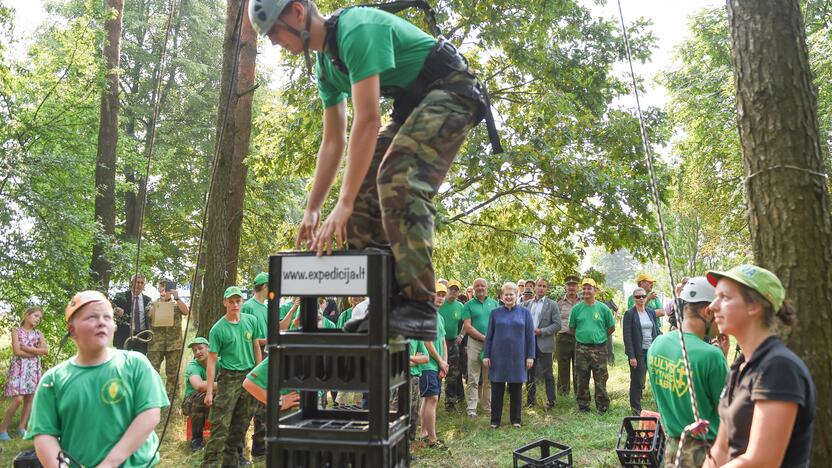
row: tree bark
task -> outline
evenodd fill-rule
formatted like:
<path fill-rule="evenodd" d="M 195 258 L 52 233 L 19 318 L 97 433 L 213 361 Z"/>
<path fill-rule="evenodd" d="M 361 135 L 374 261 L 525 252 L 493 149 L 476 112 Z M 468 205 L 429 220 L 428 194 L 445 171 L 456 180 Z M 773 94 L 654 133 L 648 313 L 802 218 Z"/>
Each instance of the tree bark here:
<path fill-rule="evenodd" d="M 199 325 L 197 331 L 200 336 L 206 336 L 215 322 L 224 312 L 222 295 L 225 288 L 237 282 L 237 262 L 239 247 L 246 174 L 243 161 L 247 152 L 251 126 L 251 93 L 239 97 L 239 90 L 250 89 L 254 79 L 254 57 L 256 53 L 256 38 L 247 19 L 244 5 L 241 44 L 241 55 L 237 73 L 239 80 L 234 89 L 230 89 L 236 52 L 236 23 L 242 0 L 227 0 L 226 23 L 223 47 L 223 63 L 220 88 L 220 97 L 217 118 L 217 136 L 215 144 L 219 146 L 219 153 L 214 172 L 214 185 L 208 200 L 205 241 L 205 266 L 201 296 L 199 300 Z M 226 119 L 226 106 L 228 106 L 228 114 Z"/>
<path fill-rule="evenodd" d="M 809 65 L 803 21 L 798 1 L 730 0 L 728 6 L 737 97 L 738 126 L 746 174 L 747 197 L 753 253 L 757 263 L 771 270 L 783 281 L 787 294 L 797 307 L 799 319 L 788 340 L 789 346 L 805 360 L 818 390 L 812 466 L 827 466 L 832 458 L 832 351 L 832 319 L 829 306 L 832 301 L 832 230 L 824 162 L 818 128 L 816 91 Z"/>
<path fill-rule="evenodd" d="M 119 80 L 120 42 L 123 12 L 123 0 L 106 0 L 107 10 L 115 10 L 116 16 L 106 21 L 107 38 L 103 48 L 103 53 L 107 69 L 107 82 L 101 96 L 100 125 L 99 129 L 95 178 L 96 189 L 95 206 L 95 219 L 101 230 L 95 235 L 91 263 L 91 281 L 94 286 L 104 291 L 109 289 L 112 266 L 107 258 L 108 246 L 113 238 L 115 229 L 115 189 L 116 155 L 118 140 Z"/>

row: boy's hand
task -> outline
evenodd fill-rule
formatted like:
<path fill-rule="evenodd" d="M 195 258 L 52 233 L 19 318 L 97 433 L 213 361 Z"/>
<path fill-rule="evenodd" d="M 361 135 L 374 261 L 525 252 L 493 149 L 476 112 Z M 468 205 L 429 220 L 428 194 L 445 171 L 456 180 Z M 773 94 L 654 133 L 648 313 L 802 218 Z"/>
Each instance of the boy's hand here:
<path fill-rule="evenodd" d="M 206 392 L 206 394 L 204 398 L 204 402 L 206 406 L 212 406 L 213 401 L 213 397 L 212 392 Z"/>
<path fill-rule="evenodd" d="M 314 237 L 314 233 L 318 226 L 320 218 L 320 210 L 310 210 L 308 207 L 305 211 L 304 216 L 301 222 L 296 240 L 295 247 L 297 249 L 306 248 L 311 250 Z"/>
<path fill-rule="evenodd" d="M 281 397 L 281 410 L 285 411 L 286 410 L 292 409 L 299 406 L 299 394 L 296 392 L 291 392 Z"/>
<path fill-rule="evenodd" d="M 344 202 L 339 200 L 335 207 L 328 217 L 315 234 L 312 241 L 312 250 L 316 251 L 318 256 L 323 255 L 325 249 L 328 256 L 332 254 L 332 236 L 335 235 L 335 240 L 336 248 L 342 247 L 346 244 L 347 236 L 347 224 L 353 212 L 353 206 Z"/>

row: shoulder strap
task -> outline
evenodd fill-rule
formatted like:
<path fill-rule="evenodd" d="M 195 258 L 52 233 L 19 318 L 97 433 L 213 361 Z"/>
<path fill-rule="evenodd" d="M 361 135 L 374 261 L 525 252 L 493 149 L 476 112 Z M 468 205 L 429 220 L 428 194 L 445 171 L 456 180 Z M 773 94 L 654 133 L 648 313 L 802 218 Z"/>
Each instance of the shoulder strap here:
<path fill-rule="evenodd" d="M 326 47 L 330 54 L 330 60 L 335 68 L 345 74 L 348 74 L 348 69 L 344 63 L 340 58 L 339 53 L 339 48 L 337 40 L 337 33 L 339 17 L 346 10 L 342 8 L 337 10 L 326 20 L 325 25 L 326 32 L 325 39 Z"/>

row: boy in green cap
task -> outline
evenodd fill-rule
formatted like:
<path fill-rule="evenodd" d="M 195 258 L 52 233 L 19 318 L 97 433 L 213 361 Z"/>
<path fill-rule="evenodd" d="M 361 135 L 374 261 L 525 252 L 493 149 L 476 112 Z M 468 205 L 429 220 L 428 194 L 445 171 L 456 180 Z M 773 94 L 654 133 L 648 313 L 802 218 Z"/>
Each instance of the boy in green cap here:
<path fill-rule="evenodd" d="M 68 454 L 76 463 L 86 466 L 136 468 L 157 465 L 159 458 L 156 450 L 159 440 L 153 431 L 160 420 L 160 410 L 170 405 L 160 377 L 145 356 L 137 352 L 110 348 L 116 327 L 112 307 L 108 299 L 98 291 L 84 291 L 75 295 L 66 308 L 65 315 L 70 335 L 77 347 L 77 354 L 46 372 L 40 382 L 34 398 L 32 414 L 26 439 L 33 440 L 39 461 L 46 467 L 58 466 L 59 454 Z"/>
<path fill-rule="evenodd" d="M 206 388 L 205 404 L 211 407 L 210 420 L 212 427 L 212 435 L 206 446 L 202 467 L 249 465 L 249 462 L 242 455 L 245 433 L 251 417 L 251 402 L 247 393 L 243 392 L 242 384 L 246 376 L 255 365 L 255 352 L 259 350 L 256 340 L 264 337 L 254 316 L 240 313 L 243 303 L 243 293 L 238 286 L 229 286 L 223 294 L 226 313 L 212 327 L 209 334 L 209 350 L 206 380 L 210 382 L 215 380 L 215 370 L 219 358 L 218 390 L 215 400 L 212 386 Z"/>
<path fill-rule="evenodd" d="M 204 424 L 209 414 L 209 408 L 204 401 L 208 384 L 207 378 L 208 340 L 202 337 L 197 337 L 187 345 L 191 348 L 194 357 L 187 365 L 185 371 L 185 389 L 182 404 L 182 413 L 186 416 L 191 418 L 191 429 L 192 433 L 191 450 L 196 452 L 204 447 L 203 432 Z M 216 392 L 216 380 L 212 386 L 214 392 Z"/>

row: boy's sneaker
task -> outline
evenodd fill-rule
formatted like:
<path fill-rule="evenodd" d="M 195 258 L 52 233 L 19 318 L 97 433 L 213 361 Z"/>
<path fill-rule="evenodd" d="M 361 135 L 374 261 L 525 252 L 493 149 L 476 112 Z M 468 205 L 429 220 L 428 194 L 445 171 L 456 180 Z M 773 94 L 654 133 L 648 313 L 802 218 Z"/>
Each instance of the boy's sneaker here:
<path fill-rule="evenodd" d="M 204 440 L 202 439 L 192 439 L 190 443 L 190 447 L 192 452 L 195 452 L 203 449 L 204 447 Z"/>
<path fill-rule="evenodd" d="M 449 449 L 441 440 L 437 439 L 435 442 L 427 444 L 429 448 L 447 452 L 449 451 Z"/>
<path fill-rule="evenodd" d="M 7 431 L 3 431 L 5 432 L 0 432 L 0 441 L 10 441 L 11 439 Z"/>

